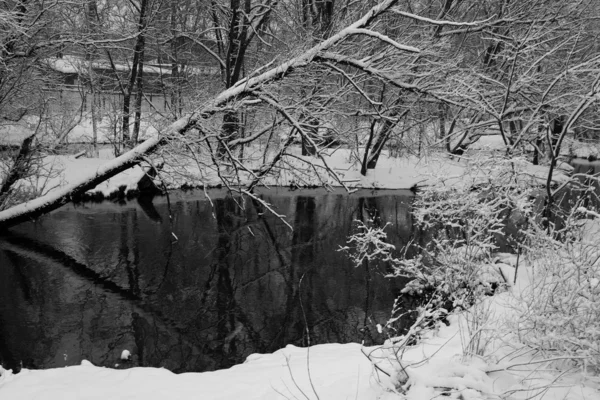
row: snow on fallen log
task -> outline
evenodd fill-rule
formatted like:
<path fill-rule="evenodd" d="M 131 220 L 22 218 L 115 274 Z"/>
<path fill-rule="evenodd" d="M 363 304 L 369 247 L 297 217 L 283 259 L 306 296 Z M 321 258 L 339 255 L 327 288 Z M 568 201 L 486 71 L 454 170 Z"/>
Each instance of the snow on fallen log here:
<path fill-rule="evenodd" d="M 161 144 L 162 138 L 174 133 L 182 133 L 195 125 L 199 118 L 204 118 L 221 110 L 223 105 L 245 93 L 252 92 L 265 83 L 281 79 L 295 69 L 311 64 L 317 55 L 331 48 L 355 34 L 357 29 L 366 28 L 374 19 L 394 6 L 396 0 L 385 0 L 371 8 L 364 16 L 330 37 L 298 55 L 256 76 L 243 79 L 214 97 L 195 112 L 178 120 L 169 127 L 166 135 L 161 135 L 148 139 L 137 147 L 99 168 L 95 174 L 87 175 L 73 183 L 49 194 L 0 212 L 0 230 L 36 217 L 53 210 L 67 203 L 73 195 L 77 195 L 90 189 L 107 179 L 139 163 L 144 155 Z"/>
<path fill-rule="evenodd" d="M 157 136 L 149 139 L 139 145 L 133 149 L 114 159 L 105 163 L 92 172 L 85 174 L 81 174 L 79 177 L 69 184 L 54 190 L 45 195 L 27 202 L 23 203 L 0 212 L 0 230 L 37 217 L 60 207 L 70 201 L 72 197 L 83 193 L 94 188 L 99 184 L 112 177 L 136 165 L 142 160 L 141 157 L 151 151 L 160 144 L 161 138 Z"/>
<path fill-rule="evenodd" d="M 45 195 L 2 211 L 0 211 L 0 231 L 20 223 L 33 219 L 56 209 L 69 202 L 74 197 L 82 194 L 110 178 L 140 163 L 146 155 L 165 142 L 165 138 L 171 135 L 183 133 L 193 125 L 194 121 L 189 115 L 181 118 L 169 126 L 162 135 L 155 136 L 146 140 L 134 148 L 118 157 L 103 164 L 90 173 L 82 174 L 72 182 Z"/>

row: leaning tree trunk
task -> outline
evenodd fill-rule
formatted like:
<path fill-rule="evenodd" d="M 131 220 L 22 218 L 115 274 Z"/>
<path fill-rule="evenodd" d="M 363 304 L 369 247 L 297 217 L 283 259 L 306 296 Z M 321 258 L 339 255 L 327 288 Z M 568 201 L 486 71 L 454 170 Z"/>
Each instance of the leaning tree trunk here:
<path fill-rule="evenodd" d="M 266 83 L 282 79 L 291 71 L 310 65 L 318 54 L 327 50 L 354 34 L 355 30 L 367 26 L 376 18 L 395 4 L 397 0 L 386 0 L 371 9 L 361 18 L 328 39 L 312 47 L 299 55 L 288 60 L 254 77 L 247 79 L 243 85 L 236 85 L 220 93 L 190 115 L 182 118 L 175 122 L 159 135 L 148 139 L 128 152 L 106 163 L 90 174 L 81 177 L 72 183 L 44 196 L 15 206 L 0 212 L 0 231 L 7 229 L 19 223 L 33 219 L 56 209 L 69 202 L 75 196 L 93 188 L 102 182 L 129 168 L 142 162 L 145 155 L 167 142 L 166 138 L 184 134 L 195 129 L 201 119 L 206 118 L 221 110 L 224 105 L 246 93 L 252 93 Z"/>
<path fill-rule="evenodd" d="M 114 176 L 138 164 L 142 161 L 145 154 L 151 151 L 162 143 L 163 139 L 157 137 L 148 140 L 137 147 L 98 168 L 93 174 L 86 176 L 71 184 L 63 187 L 47 195 L 35 199 L 0 212 L 0 231 L 9 227 L 26 221 L 31 220 L 56 209 L 69 202 L 75 197 L 82 194 Z"/>
<path fill-rule="evenodd" d="M 376 168 L 378 160 L 382 152 L 382 151 L 393 132 L 393 130 L 404 117 L 408 114 L 409 110 L 405 110 L 399 117 L 397 111 L 393 111 L 383 122 L 378 130 L 376 139 L 374 144 L 372 143 L 375 135 L 374 129 L 377 124 L 378 123 L 374 120 L 371 126 L 371 133 L 366 147 L 361 169 L 361 174 L 365 177 L 367 170 Z M 391 118 L 395 118 L 395 120 L 391 120 Z"/>
<path fill-rule="evenodd" d="M 379 131 L 379 134 L 375 143 L 373 149 L 372 153 L 367 163 L 366 168 L 369 169 L 375 169 L 379 158 L 384 147 L 390 136 L 392 132 L 392 129 L 396 126 L 397 122 L 393 122 L 386 119 L 383 124 Z"/>

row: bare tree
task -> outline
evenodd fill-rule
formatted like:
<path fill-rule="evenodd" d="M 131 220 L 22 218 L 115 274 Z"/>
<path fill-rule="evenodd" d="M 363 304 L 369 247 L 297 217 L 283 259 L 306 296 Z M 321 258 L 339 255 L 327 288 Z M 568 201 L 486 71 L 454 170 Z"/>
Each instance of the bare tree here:
<path fill-rule="evenodd" d="M 144 160 L 145 155 L 159 148 L 170 161 L 196 162 L 202 168 L 213 170 L 227 187 L 250 196 L 265 177 L 285 169 L 301 179 L 300 172 L 332 177 L 343 187 L 344 183 L 327 164 L 318 130 L 328 128 L 336 139 L 353 133 L 366 148 L 362 158 L 363 171 L 374 167 L 389 138 L 414 135 L 419 151 L 429 136 L 455 153 L 462 151 L 493 127 L 504 140 L 507 157 L 524 150 L 526 144 L 539 137 L 540 127 L 560 115 L 571 115 L 552 145 L 556 155 L 566 133 L 594 101 L 588 85 L 594 81 L 599 61 L 580 40 L 585 31 L 593 2 L 583 0 L 564 8 L 559 1 L 483 2 L 472 0 L 437 2 L 381 0 L 368 10 L 363 2 L 343 3 L 331 13 L 330 2 L 306 1 L 299 10 L 288 3 L 239 1 L 220 3 L 215 0 L 203 4 L 211 19 L 193 18 L 193 23 L 169 25 L 169 40 L 186 37 L 220 67 L 222 82 L 221 90 L 209 95 L 192 111 L 165 129 L 159 137 L 149 139 L 108 164 L 97 173 L 47 196 L 0 213 L 0 222 L 5 227 L 45 213 L 121 171 Z M 290 150 L 298 140 L 314 150 L 315 159 L 297 156 Z M 346 118 L 358 121 L 348 129 L 341 120 Z M 255 146 L 253 156 L 243 152 L 244 146 Z M 247 115 L 261 115 L 259 123 L 252 123 Z M 318 30 L 309 30 L 306 20 L 317 26 Z M 311 42 L 306 43 L 305 31 L 310 31 Z"/>
<path fill-rule="evenodd" d="M 41 215 L 62 205 L 75 195 L 91 188 L 101 182 L 143 160 L 145 154 L 167 143 L 169 138 L 183 137 L 193 131 L 205 136 L 204 141 L 209 145 L 210 128 L 205 121 L 233 104 L 244 105 L 264 104 L 275 111 L 294 128 L 297 133 L 311 141 L 305 130 L 296 118 L 274 96 L 270 86 L 292 74 L 310 66 L 318 54 L 323 54 L 353 36 L 358 34 L 379 39 L 377 32 L 367 29 L 374 21 L 392 7 L 396 1 L 386 0 L 377 5 L 356 21 L 325 40 L 294 57 L 255 76 L 246 78 L 222 92 L 207 102 L 190 115 L 182 118 L 173 124 L 159 137 L 149 139 L 138 146 L 107 164 L 93 175 L 86 177 L 49 195 L 41 197 L 24 204 L 1 211 L 0 219 L 4 228 L 27 219 Z M 255 186 L 277 163 L 289 145 L 289 141 L 257 173 L 253 173 L 254 180 L 249 189 Z M 392 42 L 394 47 L 401 51 L 418 52 L 418 49 Z M 246 166 L 228 152 L 231 161 L 237 164 L 238 169 L 249 170 Z M 233 145 L 241 143 L 238 138 L 229 141 L 227 148 Z M 252 194 L 249 190 L 244 193 Z"/>

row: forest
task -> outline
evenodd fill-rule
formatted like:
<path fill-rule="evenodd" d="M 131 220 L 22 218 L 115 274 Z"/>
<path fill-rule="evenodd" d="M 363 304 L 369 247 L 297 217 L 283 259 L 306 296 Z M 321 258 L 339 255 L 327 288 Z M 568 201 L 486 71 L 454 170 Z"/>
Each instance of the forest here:
<path fill-rule="evenodd" d="M 597 5 L 592 1 L 565 3 L 556 1 L 359 1 L 148 1 L 132 2 L 47 2 L 7 1 L 2 6 L 2 63 L 0 73 L 0 112 L 5 125 L 0 208 L 6 210 L 47 193 L 38 187 L 18 190 L 20 180 L 47 175 L 41 158 L 68 148 L 74 127 L 85 122 L 85 143 L 112 143 L 117 159 L 97 176 L 84 178 L 79 184 L 26 209 L 33 218 L 135 164 L 170 165 L 178 172 L 191 163 L 216 172 L 224 186 L 240 188 L 240 176 L 244 175 L 244 190 L 250 193 L 268 175 L 287 168 L 298 174 L 330 175 L 340 186 L 346 186 L 324 159 L 324 151 L 341 147 L 351 150 L 362 176 L 375 168 L 382 151 L 419 156 L 427 152 L 445 152 L 458 157 L 482 137 L 490 135 L 501 138 L 505 158 L 525 156 L 533 165 L 548 164 L 548 196 L 552 203 L 550 184 L 559 155 L 572 150 L 572 141 L 593 141 L 597 136 L 598 48 Z M 301 144 L 303 167 L 290 167 L 291 148 Z M 0 215 L 3 226 L 24 212 Z M 158 133 L 143 138 L 141 129 Z"/>
<path fill-rule="evenodd" d="M 296 230 L 262 191 L 270 188 L 343 190 L 347 196 L 360 189 L 410 189 L 410 240 L 400 249 L 390 243 L 388 222 L 381 215 L 361 213 L 370 200 L 360 199 L 361 214 L 340 250 L 357 271 L 383 265 L 387 278 L 406 280 L 388 321 L 371 327 L 388 339 L 376 348 L 360 347 L 361 359 L 373 372 L 356 385 L 356 398 L 385 398 L 427 399 L 443 395 L 455 398 L 597 398 L 600 357 L 599 166 L 595 163 L 600 155 L 600 3 L 594 0 L 280 0 L 42 0 L 5 0 L 0 6 L 0 234 L 9 237 L 14 230 L 73 201 L 138 193 L 144 183 L 167 198 L 170 252 L 182 233 L 197 234 L 172 214 L 169 193 L 188 188 L 203 190 L 214 209 L 215 230 L 227 248 L 244 234 L 269 234 L 262 246 L 287 236 L 273 233 L 265 213 L 290 228 L 290 257 L 304 262 L 308 257 L 296 244 L 309 247 L 326 235 L 311 226 Z M 349 398 L 313 382 L 329 380 L 328 347 L 313 346 L 304 314 L 308 350 L 315 347 L 315 374 L 311 376 L 310 353 L 289 346 L 266 357 L 252 355 L 247 359 L 268 370 L 272 359 L 292 381 L 283 391 L 286 398 Z M 329 212 L 309 197 L 296 200 L 295 222 Z M 227 255 L 219 252 L 217 287 L 234 292 Z M 249 329 L 243 323 L 223 323 L 227 348 Z M 406 315 L 398 304 L 402 295 L 417 297 L 421 303 Z M 216 197 L 214 206 L 207 190 L 222 188 L 230 197 Z M 6 247 L 22 254 L 36 253 L 9 241 Z M 284 253 L 276 244 L 277 262 L 287 266 Z M 0 393 L 8 378 L 0 366 Z M 296 289 L 302 315 L 301 275 Z M 304 360 L 293 369 L 289 353 Z M 408 314 L 413 318 L 410 326 L 399 327 Z M 239 375 L 221 375 L 221 385 Z M 249 215 L 257 218 L 245 226 L 241 221 Z M 223 233 L 231 227 L 233 240 Z M 127 241 L 134 235 L 123 229 Z"/>

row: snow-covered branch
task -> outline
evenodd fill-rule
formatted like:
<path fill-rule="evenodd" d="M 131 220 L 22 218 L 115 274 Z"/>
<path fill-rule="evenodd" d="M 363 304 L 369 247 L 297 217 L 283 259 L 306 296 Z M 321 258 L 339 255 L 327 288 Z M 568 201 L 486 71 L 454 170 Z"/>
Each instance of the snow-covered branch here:
<path fill-rule="evenodd" d="M 403 45 L 397 42 L 385 35 L 375 31 L 367 29 L 362 28 L 353 29 L 349 30 L 349 34 L 370 36 L 378 39 L 400 50 L 408 52 L 417 53 L 417 54 L 421 52 L 419 49 L 413 46 Z"/>
<path fill-rule="evenodd" d="M 487 23 L 492 20 L 492 17 L 480 21 L 466 22 L 459 22 L 443 20 L 437 20 L 417 15 L 418 14 L 411 13 L 397 9 L 392 9 L 391 11 L 396 14 L 415 20 L 427 23 L 427 24 L 441 26 L 467 27 L 475 27 Z"/>

